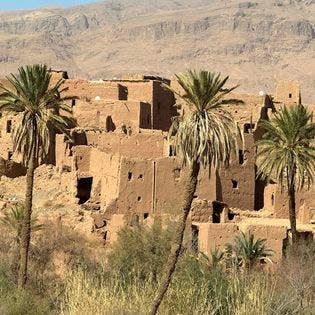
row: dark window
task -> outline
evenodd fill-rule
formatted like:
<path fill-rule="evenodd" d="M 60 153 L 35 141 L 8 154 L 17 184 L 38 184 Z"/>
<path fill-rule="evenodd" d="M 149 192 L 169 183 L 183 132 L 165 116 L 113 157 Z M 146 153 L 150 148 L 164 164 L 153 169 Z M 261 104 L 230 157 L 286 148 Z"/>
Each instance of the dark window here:
<path fill-rule="evenodd" d="M 292 98 L 292 94 L 290 92 L 289 94 L 289 98 Z"/>
<path fill-rule="evenodd" d="M 274 194 L 272 194 L 271 197 L 271 203 L 273 207 L 274 205 Z"/>
<path fill-rule="evenodd" d="M 9 151 L 8 154 L 8 160 L 12 160 L 13 152 Z"/>
<path fill-rule="evenodd" d="M 132 172 L 128 172 L 128 180 L 131 181 L 133 176 Z"/>
<path fill-rule="evenodd" d="M 238 181 L 234 180 L 231 180 L 233 189 L 237 189 L 238 187 Z"/>
<path fill-rule="evenodd" d="M 116 127 L 116 126 L 113 121 L 111 116 L 108 116 L 106 117 L 105 128 L 107 132 L 111 132 L 115 131 Z"/>
<path fill-rule="evenodd" d="M 169 156 L 176 156 L 176 150 L 174 146 L 172 145 L 170 145 L 169 148 Z"/>
<path fill-rule="evenodd" d="M 255 127 L 255 124 L 247 123 L 245 123 L 244 126 L 244 133 L 252 133 L 252 131 Z"/>
<path fill-rule="evenodd" d="M 224 204 L 220 202 L 216 201 L 215 200 L 212 204 L 213 208 L 212 217 L 212 223 L 220 223 L 220 220 L 221 214 L 224 208 Z"/>
<path fill-rule="evenodd" d="M 7 121 L 6 129 L 7 133 L 11 133 L 12 129 L 12 121 L 10 120 Z"/>
<path fill-rule="evenodd" d="M 139 179 L 142 179 L 143 178 L 143 174 L 140 174 L 139 177 Z"/>
<path fill-rule="evenodd" d="M 74 99 L 72 99 L 71 104 L 71 105 L 73 108 L 76 104 L 76 100 Z"/>
<path fill-rule="evenodd" d="M 144 219 L 144 220 L 148 218 L 149 217 L 149 213 L 144 213 L 143 217 Z"/>
<path fill-rule="evenodd" d="M 239 150 L 239 164 L 242 165 L 244 164 L 244 154 L 243 150 Z"/>
<path fill-rule="evenodd" d="M 142 197 L 140 196 L 138 196 L 137 200 L 140 202 L 142 199 Z"/>

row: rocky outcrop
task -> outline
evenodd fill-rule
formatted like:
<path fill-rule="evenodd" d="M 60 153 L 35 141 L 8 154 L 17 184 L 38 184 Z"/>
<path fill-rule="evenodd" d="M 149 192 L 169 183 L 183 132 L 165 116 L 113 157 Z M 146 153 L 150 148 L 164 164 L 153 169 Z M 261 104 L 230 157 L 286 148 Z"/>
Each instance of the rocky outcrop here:
<path fill-rule="evenodd" d="M 303 93 L 308 101 L 312 101 L 315 78 L 315 65 L 313 61 L 315 48 L 315 5 L 313 0 L 300 1 L 296 0 L 262 0 L 250 1 L 230 0 L 220 1 L 196 0 L 192 1 L 186 0 L 177 1 L 173 0 L 121 0 L 119 1 L 107 1 L 64 9 L 46 9 L 13 13 L 0 13 L 0 75 L 15 71 L 17 65 L 38 62 L 44 62 L 55 68 L 66 68 L 71 75 L 90 78 L 110 77 L 139 72 L 169 76 L 188 67 L 204 67 L 230 74 L 235 83 L 239 83 L 244 91 L 253 92 L 263 89 L 269 90 L 273 89 L 273 79 L 283 78 L 301 80 Z"/>

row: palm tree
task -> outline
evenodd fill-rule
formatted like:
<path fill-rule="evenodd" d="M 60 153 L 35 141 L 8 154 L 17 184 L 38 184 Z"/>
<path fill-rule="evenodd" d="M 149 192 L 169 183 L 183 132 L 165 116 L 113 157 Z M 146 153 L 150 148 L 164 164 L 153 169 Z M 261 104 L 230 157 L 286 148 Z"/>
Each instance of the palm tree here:
<path fill-rule="evenodd" d="M 4 216 L 0 219 L 0 223 L 1 223 L 6 227 L 10 229 L 14 233 L 15 237 L 15 242 L 18 246 L 19 247 L 21 240 L 21 235 L 23 222 L 25 214 L 24 204 L 17 204 L 8 211 L 4 212 Z M 31 229 L 34 233 L 34 231 L 38 231 L 42 229 L 42 225 L 38 223 L 38 218 L 33 216 L 31 220 Z"/>
<path fill-rule="evenodd" d="M 70 112 L 70 108 L 63 103 L 66 98 L 62 98 L 60 94 L 66 90 L 61 88 L 64 80 L 60 80 L 53 86 L 51 82 L 51 74 L 45 65 L 32 65 L 34 66 L 19 67 L 17 76 L 12 74 L 7 78 L 10 84 L 9 88 L 0 85 L 0 112 L 4 112 L 15 117 L 16 124 L 13 130 L 13 146 L 14 152 L 18 153 L 22 158 L 22 162 L 27 168 L 26 180 L 25 213 L 21 232 L 20 255 L 18 282 L 18 287 L 22 288 L 26 285 L 28 263 L 29 249 L 31 234 L 31 221 L 33 192 L 34 176 L 34 172 L 37 166 L 47 155 L 50 145 L 51 134 L 52 130 L 62 132 L 68 134 L 67 128 L 69 125 L 70 120 L 66 117 L 60 114 L 61 111 Z"/>
<path fill-rule="evenodd" d="M 175 118 L 169 132 L 169 137 L 173 136 L 173 142 L 176 154 L 181 160 L 184 166 L 189 166 L 189 175 L 185 191 L 184 200 L 181 211 L 181 217 L 175 232 L 175 237 L 167 263 L 165 273 L 162 279 L 155 298 L 151 306 L 150 314 L 155 315 L 169 286 L 181 250 L 184 232 L 188 215 L 190 210 L 197 183 L 200 166 L 218 168 L 222 163 L 228 165 L 232 153 L 237 151 L 238 130 L 231 114 L 224 109 L 224 104 L 235 103 L 235 100 L 224 99 L 226 95 L 236 88 L 224 88 L 228 78 L 221 79 L 219 74 L 206 71 L 190 71 L 184 74 L 176 75 L 177 81 L 183 92 L 179 92 L 172 90 L 177 96 L 181 100 L 187 105 L 188 109 L 184 114 Z"/>
<path fill-rule="evenodd" d="M 312 113 L 302 105 L 297 105 L 290 107 L 283 107 L 280 111 L 275 113 L 273 117 L 270 121 L 264 120 L 260 123 L 261 127 L 266 131 L 261 140 L 257 142 L 257 148 L 258 176 L 265 180 L 270 179 L 278 183 L 283 188 L 284 186 L 287 190 L 289 205 L 289 209 L 290 227 L 292 235 L 292 242 L 295 246 L 297 242 L 296 215 L 296 192 L 302 189 L 306 183 L 312 184 L 314 180 L 315 170 L 315 145 L 314 141 L 315 131 L 315 125 L 312 121 L 313 117 Z"/>
<path fill-rule="evenodd" d="M 241 264 L 246 271 L 250 271 L 260 260 L 260 259 L 268 257 L 273 255 L 273 251 L 266 247 L 266 239 L 259 238 L 256 240 L 254 240 L 254 235 L 250 232 L 246 234 L 242 231 L 241 234 L 235 237 L 234 243 L 226 245 L 226 251 L 231 260 L 237 260 L 231 265 L 236 265 L 237 268 Z"/>

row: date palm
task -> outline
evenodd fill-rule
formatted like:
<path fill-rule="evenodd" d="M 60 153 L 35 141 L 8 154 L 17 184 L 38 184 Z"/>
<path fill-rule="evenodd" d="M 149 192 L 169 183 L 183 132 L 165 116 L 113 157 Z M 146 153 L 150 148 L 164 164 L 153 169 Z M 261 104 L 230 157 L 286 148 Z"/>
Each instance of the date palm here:
<path fill-rule="evenodd" d="M 27 167 L 26 182 L 25 209 L 21 233 L 20 248 L 20 256 L 18 280 L 18 284 L 19 288 L 23 288 L 27 280 L 27 274 L 29 250 L 31 235 L 31 223 L 34 176 L 35 170 L 39 162 L 47 156 L 50 145 L 51 135 L 52 130 L 68 134 L 67 128 L 69 123 L 69 119 L 62 115 L 60 111 L 70 112 L 70 108 L 64 103 L 65 98 L 61 98 L 61 94 L 65 89 L 61 88 L 64 80 L 59 80 L 56 84 L 52 85 L 51 78 L 51 74 L 45 65 L 32 65 L 34 66 L 19 67 L 17 76 L 12 74 L 7 78 L 11 87 L 0 86 L 0 111 L 14 117 L 15 123 L 12 136 L 14 152 L 18 153 L 21 157 L 24 165 Z"/>
<path fill-rule="evenodd" d="M 296 216 L 296 192 L 302 189 L 306 183 L 311 184 L 314 182 L 315 170 L 315 144 L 314 140 L 315 132 L 315 123 L 312 122 L 313 114 L 302 105 L 296 105 L 289 107 L 283 107 L 280 111 L 275 113 L 273 117 L 270 121 L 264 120 L 261 123 L 261 127 L 266 131 L 261 140 L 257 142 L 257 149 L 258 175 L 263 179 L 270 179 L 279 184 L 281 188 L 286 188 L 288 196 L 290 225 L 292 236 L 292 241 L 295 245 L 297 241 Z"/>
<path fill-rule="evenodd" d="M 181 217 L 175 232 L 175 237 L 167 263 L 165 273 L 162 279 L 155 298 L 152 304 L 150 314 L 156 314 L 170 283 L 181 250 L 184 232 L 188 215 L 190 210 L 197 183 L 200 166 L 218 168 L 222 163 L 226 165 L 229 163 L 231 154 L 237 152 L 238 129 L 230 113 L 224 109 L 224 104 L 235 103 L 235 100 L 229 100 L 225 96 L 237 87 L 225 88 L 228 77 L 221 79 L 220 74 L 204 71 L 199 72 L 191 70 L 184 74 L 176 75 L 176 79 L 182 91 L 171 90 L 177 95 L 178 99 L 184 102 L 187 107 L 185 113 L 175 118 L 169 132 L 170 137 L 174 145 L 175 151 L 184 166 L 189 167 L 189 176 L 185 190 L 184 201 L 181 210 Z"/>
<path fill-rule="evenodd" d="M 235 263 L 231 263 L 237 267 L 240 265 L 247 271 L 249 271 L 262 259 L 273 255 L 273 251 L 266 246 L 266 239 L 257 238 L 255 241 L 253 233 L 247 233 L 241 232 L 240 235 L 236 236 L 233 243 L 226 246 L 226 251 L 230 259 L 236 259 Z"/>

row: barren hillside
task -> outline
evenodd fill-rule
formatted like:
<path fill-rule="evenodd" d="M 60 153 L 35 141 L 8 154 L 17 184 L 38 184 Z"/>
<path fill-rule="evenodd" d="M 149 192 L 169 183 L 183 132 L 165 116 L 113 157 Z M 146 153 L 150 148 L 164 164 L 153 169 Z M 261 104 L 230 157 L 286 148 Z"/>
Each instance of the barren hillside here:
<path fill-rule="evenodd" d="M 55 68 L 67 69 L 74 77 L 99 78 L 118 76 L 127 73 L 139 72 L 159 74 L 170 77 L 174 72 L 181 71 L 188 67 L 199 67 L 217 70 L 230 75 L 233 81 L 241 84 L 240 90 L 255 92 L 261 90 L 272 91 L 276 79 L 286 78 L 301 80 L 304 100 L 315 103 L 315 0 L 257 0 L 250 1 L 226 0 L 113 0 L 65 9 L 52 8 L 32 11 L 8 12 L 0 11 L 0 76 L 15 71 L 18 65 L 39 62 L 44 62 Z"/>

